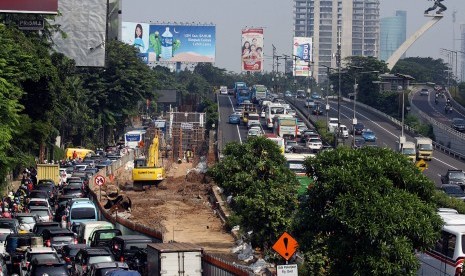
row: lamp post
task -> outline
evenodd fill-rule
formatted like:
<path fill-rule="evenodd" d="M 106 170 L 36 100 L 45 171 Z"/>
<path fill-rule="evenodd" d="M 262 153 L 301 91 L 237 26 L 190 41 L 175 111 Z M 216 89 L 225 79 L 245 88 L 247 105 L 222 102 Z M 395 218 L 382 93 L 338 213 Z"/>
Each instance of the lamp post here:
<path fill-rule="evenodd" d="M 400 85 L 397 87 L 400 92 L 402 96 L 402 116 L 401 131 L 401 135 L 399 138 L 399 147 L 402 148 L 403 142 L 404 144 L 406 140 L 404 134 L 404 127 L 405 107 L 405 102 L 404 87 L 408 88 L 409 84 L 409 81 L 414 80 L 416 80 L 414 78 L 408 75 L 407 75 L 396 73 L 395 75 L 403 80 L 403 86 L 400 86 Z"/>

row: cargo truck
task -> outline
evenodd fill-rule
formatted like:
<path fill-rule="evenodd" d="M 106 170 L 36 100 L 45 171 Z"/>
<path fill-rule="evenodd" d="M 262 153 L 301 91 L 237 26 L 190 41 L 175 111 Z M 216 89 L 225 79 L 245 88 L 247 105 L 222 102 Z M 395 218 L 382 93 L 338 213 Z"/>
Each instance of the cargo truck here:
<path fill-rule="evenodd" d="M 50 179 L 54 181 L 55 185 L 58 185 L 60 182 L 60 169 L 58 164 L 37 164 L 37 180 L 45 180 Z"/>
<path fill-rule="evenodd" d="M 202 276 L 202 255 L 203 249 L 196 245 L 188 243 L 177 243 L 151 243 L 147 245 L 147 268 L 150 273 L 149 275 L 157 276 L 166 275 L 177 275 Z"/>
<path fill-rule="evenodd" d="M 432 141 L 430 138 L 424 137 L 415 137 L 416 150 L 416 154 L 417 160 L 421 159 L 428 160 L 432 160 L 433 152 L 433 146 Z"/>
<path fill-rule="evenodd" d="M 400 148 L 399 150 L 402 155 L 404 155 L 413 162 L 417 161 L 416 160 L 416 150 L 415 143 L 411 142 L 406 142 L 402 143 Z"/>

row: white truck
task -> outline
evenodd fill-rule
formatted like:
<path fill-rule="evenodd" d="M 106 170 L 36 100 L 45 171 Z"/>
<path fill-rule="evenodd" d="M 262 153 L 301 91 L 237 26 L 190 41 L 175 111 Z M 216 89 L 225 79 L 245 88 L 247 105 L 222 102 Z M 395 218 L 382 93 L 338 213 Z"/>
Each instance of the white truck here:
<path fill-rule="evenodd" d="M 433 146 L 432 141 L 430 138 L 424 137 L 415 137 L 416 153 L 416 159 L 432 160 L 433 152 Z"/>
<path fill-rule="evenodd" d="M 166 275 L 177 275 L 202 276 L 202 255 L 203 249 L 196 245 L 188 243 L 179 243 L 151 243 L 147 245 L 147 268 L 149 272 L 149 275 L 159 276 Z"/>
<path fill-rule="evenodd" d="M 403 155 L 404 155 L 413 162 L 417 161 L 416 160 L 416 148 L 415 143 L 407 141 L 401 144 L 400 145 L 399 152 Z"/>
<path fill-rule="evenodd" d="M 334 133 L 335 131 L 338 127 L 338 118 L 329 118 L 328 125 L 328 132 L 330 133 Z"/>

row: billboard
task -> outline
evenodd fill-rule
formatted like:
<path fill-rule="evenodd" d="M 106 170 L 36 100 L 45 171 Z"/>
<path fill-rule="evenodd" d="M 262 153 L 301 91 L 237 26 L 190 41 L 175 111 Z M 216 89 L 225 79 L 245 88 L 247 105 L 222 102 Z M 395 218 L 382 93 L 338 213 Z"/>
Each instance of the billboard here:
<path fill-rule="evenodd" d="M 127 22 L 123 22 L 122 31 L 122 41 L 138 48 L 141 56 L 148 62 L 187 62 L 191 63 L 204 62 L 215 62 L 216 46 L 215 48 L 216 40 L 215 26 L 211 25 L 184 25 L 162 24 L 150 24 Z M 142 28 L 142 33 L 139 38 L 136 34 L 140 33 L 137 28 Z"/>
<path fill-rule="evenodd" d="M 242 29 L 241 57 L 241 71 L 252 71 L 254 72 L 263 70 L 263 28 L 255 28 L 253 29 Z"/>
<path fill-rule="evenodd" d="M 296 59 L 293 59 L 293 76 L 303 76 L 307 77 L 312 75 L 311 74 L 310 64 L 313 60 L 312 51 L 312 38 L 308 37 L 294 37 L 293 50 L 293 54 Z"/>
<path fill-rule="evenodd" d="M 39 0 L 41 1 L 35 0 L 0 0 L 0 12 L 9 13 L 26 13 L 49 14 L 57 14 L 58 8 L 58 0 Z"/>
<path fill-rule="evenodd" d="M 93 67 L 101 67 L 105 66 L 105 45 L 106 33 L 107 11 L 107 0 L 93 0 L 79 1 L 59 0 L 59 9 L 62 16 L 55 17 L 53 24 L 61 24 L 61 30 L 67 34 L 66 38 L 62 37 L 61 33 L 57 32 L 53 34 L 54 47 L 56 51 L 62 53 L 68 57 L 75 60 L 76 66 Z"/>

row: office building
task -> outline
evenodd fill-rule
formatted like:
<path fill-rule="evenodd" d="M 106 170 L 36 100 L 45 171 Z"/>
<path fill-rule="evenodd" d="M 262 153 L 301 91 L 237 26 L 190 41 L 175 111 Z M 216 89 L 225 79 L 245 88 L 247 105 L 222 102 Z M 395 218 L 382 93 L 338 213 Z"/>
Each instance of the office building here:
<path fill-rule="evenodd" d="M 380 60 L 387 61 L 389 57 L 393 54 L 406 39 L 406 23 L 407 15 L 406 11 L 397 10 L 395 16 L 383 18 L 380 21 Z"/>
<path fill-rule="evenodd" d="M 460 48 L 461 54 L 460 52 L 461 67 L 460 65 L 461 71 L 460 69 L 461 74 L 460 75 L 460 79 L 462 82 L 465 81 L 465 24 L 461 24 L 460 27 Z"/>
<path fill-rule="evenodd" d="M 342 59 L 348 56 L 379 56 L 379 0 L 294 0 L 294 30 L 295 36 L 313 37 L 313 75 L 318 82 L 326 80 L 327 69 L 323 66 L 336 67 L 336 60 L 334 56 L 337 50 L 338 32 L 341 38 L 341 55 Z"/>

